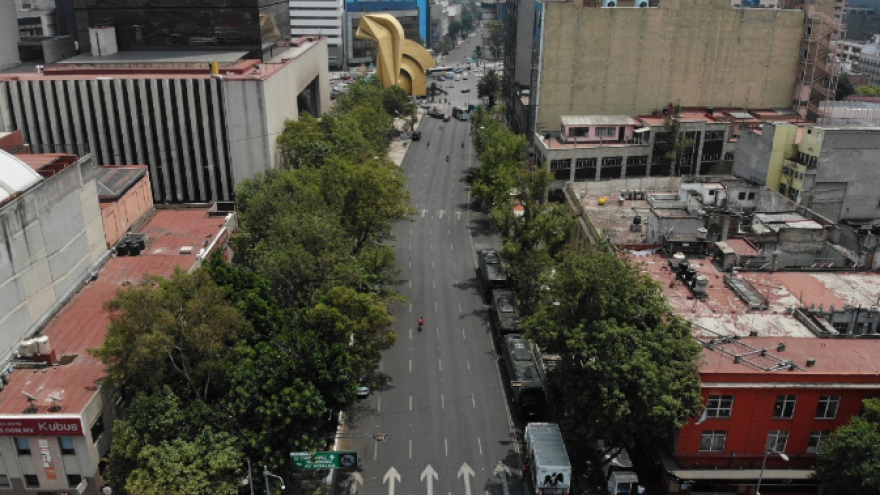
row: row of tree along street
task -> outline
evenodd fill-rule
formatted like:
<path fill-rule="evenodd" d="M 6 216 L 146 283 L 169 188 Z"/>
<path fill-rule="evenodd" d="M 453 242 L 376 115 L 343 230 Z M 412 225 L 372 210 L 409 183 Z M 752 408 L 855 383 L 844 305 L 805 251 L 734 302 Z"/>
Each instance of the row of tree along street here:
<path fill-rule="evenodd" d="M 526 138 L 512 133 L 493 112 L 479 109 L 472 116 L 473 140 L 481 165 L 470 173 L 474 198 L 486 205 L 503 238 L 502 258 L 518 299 L 524 334 L 546 354 L 559 356 L 558 364 L 548 372 L 545 385 L 573 456 L 599 463 L 611 460 L 603 455 L 615 449 L 628 448 L 653 436 L 670 440 L 687 419 L 699 417 L 703 409 L 698 372 L 701 348 L 692 335 L 690 323 L 673 314 L 659 284 L 607 244 L 583 253 L 569 250 L 569 235 L 575 223 L 563 206 L 544 201 L 552 177 L 545 164 L 536 164 L 528 155 Z M 816 472 L 832 494 L 880 494 L 880 399 L 866 400 L 864 413 L 834 433 L 818 454 Z M 667 160 L 676 165 L 682 148 L 688 147 L 677 121 L 677 105 L 667 120 Z M 595 451 L 596 440 L 604 440 L 605 452 Z M 521 206 L 522 216 L 514 215 L 514 206 Z"/>
<path fill-rule="evenodd" d="M 324 448 L 337 430 L 337 413 L 353 403 L 361 379 L 376 385 L 385 379 L 375 371 L 382 352 L 395 343 L 389 306 L 402 298 L 388 287 L 395 274 L 395 251 L 386 244 L 394 223 L 413 214 L 402 170 L 385 157 L 395 111 L 406 116 L 411 110 L 407 95 L 398 87 L 385 90 L 375 81 L 359 80 L 337 99 L 334 109 L 319 121 L 303 114 L 297 122 L 289 121 L 279 141 L 287 166 L 243 182 L 236 190 L 239 230 L 231 240 L 235 264 L 226 264 L 216 257 L 191 274 L 178 271 L 168 279 L 152 277 L 119 292 L 106 306 L 111 320 L 104 345 L 91 351 L 108 366 L 109 382 L 120 392 L 123 417 L 114 424 L 114 441 L 108 458 L 109 480 L 117 493 L 145 495 L 232 495 L 242 490 L 241 481 L 247 474 L 247 461 L 268 468 L 288 480 L 288 490 L 300 489 L 288 453 Z"/>

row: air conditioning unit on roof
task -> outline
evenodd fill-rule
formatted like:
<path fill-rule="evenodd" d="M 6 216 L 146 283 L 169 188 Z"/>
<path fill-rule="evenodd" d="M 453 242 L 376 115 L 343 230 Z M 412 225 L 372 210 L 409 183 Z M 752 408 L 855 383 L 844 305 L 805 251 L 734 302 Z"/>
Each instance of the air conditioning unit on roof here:
<path fill-rule="evenodd" d="M 636 0 L 635 3 L 635 7 L 640 8 L 645 8 L 649 7 L 649 1 L 647 0 Z"/>

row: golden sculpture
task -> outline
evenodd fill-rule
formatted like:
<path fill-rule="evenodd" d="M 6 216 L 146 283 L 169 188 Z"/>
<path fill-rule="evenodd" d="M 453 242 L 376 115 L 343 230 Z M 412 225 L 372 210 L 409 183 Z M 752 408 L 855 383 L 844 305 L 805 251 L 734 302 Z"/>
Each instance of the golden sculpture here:
<path fill-rule="evenodd" d="M 436 65 L 432 57 L 425 48 L 414 42 L 405 38 L 402 26 L 396 18 L 388 14 L 365 14 L 360 19 L 356 36 L 360 39 L 375 39 L 378 43 L 378 50 L 376 64 L 376 74 L 383 86 L 387 88 L 395 84 L 400 86 L 409 94 L 417 96 L 425 95 L 427 91 L 426 71 Z"/>

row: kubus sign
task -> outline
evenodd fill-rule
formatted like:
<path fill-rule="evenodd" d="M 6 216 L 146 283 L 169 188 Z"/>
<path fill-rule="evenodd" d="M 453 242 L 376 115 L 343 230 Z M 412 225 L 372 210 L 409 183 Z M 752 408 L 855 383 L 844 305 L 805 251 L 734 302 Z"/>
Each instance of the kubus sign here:
<path fill-rule="evenodd" d="M 85 434 L 80 416 L 54 416 L 34 416 L 19 417 L 5 416 L 0 416 L 0 436 L 84 436 Z"/>

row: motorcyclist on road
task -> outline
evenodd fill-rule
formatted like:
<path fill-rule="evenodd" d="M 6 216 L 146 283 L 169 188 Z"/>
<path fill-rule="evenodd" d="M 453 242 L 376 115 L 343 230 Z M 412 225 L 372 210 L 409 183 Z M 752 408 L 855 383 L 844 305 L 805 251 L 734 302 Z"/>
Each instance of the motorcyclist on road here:
<path fill-rule="evenodd" d="M 427 148 L 430 148 L 430 143 L 428 140 L 427 144 Z"/>
<path fill-rule="evenodd" d="M 447 154 L 446 156 L 446 160 L 448 163 L 449 159 L 449 154 Z"/>
<path fill-rule="evenodd" d="M 418 329 L 420 332 L 424 323 L 424 318 L 422 317 L 420 317 L 418 321 Z"/>

